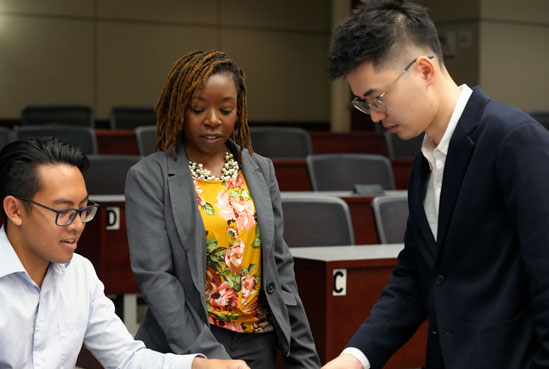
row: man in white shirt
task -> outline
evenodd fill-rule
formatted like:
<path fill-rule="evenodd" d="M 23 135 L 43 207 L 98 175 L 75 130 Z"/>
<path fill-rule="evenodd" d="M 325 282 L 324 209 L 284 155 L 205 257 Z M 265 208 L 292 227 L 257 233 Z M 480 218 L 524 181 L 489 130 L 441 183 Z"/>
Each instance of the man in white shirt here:
<path fill-rule="evenodd" d="M 0 151 L 0 197 L 2 201 L 2 214 L 4 223 L 0 231 L 0 368 L 73 368 L 83 343 L 106 368 L 167 368 L 196 369 L 205 368 L 250 369 L 243 361 L 208 360 L 201 354 L 189 355 L 162 354 L 145 348 L 142 342 L 134 340 L 120 319 L 115 315 L 113 303 L 104 295 L 103 286 L 89 261 L 74 252 L 86 222 L 92 221 L 99 205 L 89 203 L 87 191 L 81 171 L 87 169 L 88 161 L 82 150 L 51 138 L 31 138 L 9 144 Z"/>
<path fill-rule="evenodd" d="M 408 188 L 409 215 L 403 249 L 390 279 L 379 300 L 340 355 L 325 365 L 324 369 L 356 369 L 381 368 L 393 353 L 408 340 L 425 319 L 429 321 L 426 362 L 426 369 L 459 369 L 482 368 L 515 369 L 549 368 L 549 179 L 549 132 L 525 113 L 492 100 L 478 87 L 457 86 L 445 67 L 436 29 L 425 8 L 407 1 L 385 0 L 367 0 L 334 30 L 329 56 L 329 72 L 332 78 L 345 77 L 354 95 L 353 106 L 404 140 L 425 133 L 423 145 L 412 166 Z"/>

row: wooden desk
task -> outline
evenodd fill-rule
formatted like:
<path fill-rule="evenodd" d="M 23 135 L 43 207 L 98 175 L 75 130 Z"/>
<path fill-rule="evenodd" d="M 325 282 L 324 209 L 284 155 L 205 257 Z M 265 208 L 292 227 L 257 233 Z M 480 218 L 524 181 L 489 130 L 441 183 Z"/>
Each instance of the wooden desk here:
<path fill-rule="evenodd" d="M 90 200 L 101 204 L 95 219 L 86 225 L 86 228 L 78 244 L 77 252 L 91 260 L 99 277 L 104 282 L 106 294 L 120 294 L 139 293 L 130 265 L 125 216 L 125 199 L 123 195 L 107 195 L 95 196 L 91 195 Z M 320 194 L 340 197 L 349 205 L 356 244 L 378 244 L 379 240 L 376 229 L 371 203 L 374 196 L 360 196 L 354 195 L 350 192 L 284 192 L 284 194 L 303 196 Z M 116 217 L 119 221 L 119 227 L 107 227 L 112 221 L 116 211 L 118 211 Z M 386 191 L 385 195 L 401 194 L 405 191 Z"/>
<path fill-rule="evenodd" d="M 99 277 L 105 285 L 105 294 L 128 294 L 140 292 L 137 286 L 131 270 L 130 264 L 125 217 L 125 200 L 123 195 L 103 195 L 99 196 L 90 196 L 90 201 L 96 202 L 101 205 L 94 220 L 88 223 L 78 243 L 77 252 L 91 260 Z M 118 227 L 112 224 L 116 215 L 118 222 Z"/>
<path fill-rule="evenodd" d="M 388 279 L 394 265 L 397 252 L 395 247 L 387 249 L 376 246 L 351 246 L 335 248 L 340 259 L 332 261 L 323 254 L 329 248 L 291 248 L 296 262 L 296 276 L 301 294 L 304 298 L 305 307 L 310 320 L 315 322 L 314 332 L 318 350 L 323 352 L 322 360 L 326 360 L 337 355 L 369 311 Z M 91 260 L 99 277 L 104 284 L 106 294 L 130 294 L 139 293 L 130 265 L 125 219 L 125 199 L 123 195 L 104 195 L 100 196 L 90 196 L 90 200 L 102 204 L 95 219 L 88 224 L 79 242 L 77 252 Z M 357 243 L 379 243 L 370 205 L 373 197 L 354 196 L 349 192 L 321 192 L 325 194 L 341 197 L 349 205 Z M 352 304 L 362 307 L 360 312 L 351 309 L 342 315 L 359 314 L 343 322 L 329 320 L 326 314 L 342 313 L 338 308 L 339 301 L 329 299 L 328 292 L 332 291 L 332 268 L 348 268 L 349 281 L 357 275 L 360 281 L 351 283 L 360 287 L 360 294 L 351 298 L 349 295 L 341 301 L 353 300 Z M 418 340 L 408 344 L 395 357 L 396 362 L 418 362 Z M 113 215 L 117 210 L 119 223 L 117 229 L 107 229 L 108 225 L 113 223 Z M 331 324 L 341 325 L 341 332 L 335 334 L 328 328 Z M 314 302 L 320 297 L 326 300 L 326 305 L 320 308 Z M 321 336 L 334 338 L 327 341 L 319 341 Z M 306 259 L 311 252 L 317 259 Z M 400 193 L 402 191 L 389 191 L 385 194 Z M 349 294 L 356 288 L 349 285 Z M 388 368 L 402 368 L 402 366 L 388 366 Z M 296 194 L 306 195 L 308 191 Z M 387 251 L 379 253 L 384 250 L 393 250 L 392 253 Z M 358 254 L 349 251 L 355 249 Z"/>
<path fill-rule="evenodd" d="M 391 245 L 378 245 L 323 247 L 291 248 L 290 250 L 294 258 L 296 278 L 300 295 L 303 301 L 319 355 L 323 364 L 340 354 L 345 345 L 369 313 L 387 282 L 396 263 L 396 258 L 403 246 L 401 243 Z M 408 343 L 395 353 L 384 368 L 411 368 L 422 367 L 425 363 L 427 326 L 425 322 Z M 343 276 L 333 277 L 338 271 L 346 274 L 345 295 L 334 295 L 334 290 L 343 291 Z M 337 286 L 333 286 L 336 279 Z"/>

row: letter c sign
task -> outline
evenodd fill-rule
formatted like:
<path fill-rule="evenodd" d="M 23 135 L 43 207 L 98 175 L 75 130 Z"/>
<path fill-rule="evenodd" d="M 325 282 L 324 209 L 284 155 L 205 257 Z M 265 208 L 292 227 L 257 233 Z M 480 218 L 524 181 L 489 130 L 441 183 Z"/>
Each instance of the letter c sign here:
<path fill-rule="evenodd" d="M 345 296 L 346 294 L 346 269 L 334 269 L 333 272 L 333 293 L 332 291 L 333 296 Z"/>

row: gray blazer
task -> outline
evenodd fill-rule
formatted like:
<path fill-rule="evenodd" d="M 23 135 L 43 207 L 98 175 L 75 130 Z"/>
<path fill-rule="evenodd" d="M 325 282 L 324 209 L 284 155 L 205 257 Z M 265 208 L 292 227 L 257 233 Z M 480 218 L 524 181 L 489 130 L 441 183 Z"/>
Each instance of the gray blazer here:
<path fill-rule="evenodd" d="M 144 296 L 149 308 L 136 336 L 152 349 L 180 354 L 200 352 L 211 358 L 229 359 L 229 356 L 222 345 L 218 343 L 209 328 L 205 297 L 206 245 L 205 231 L 184 149 L 180 143 L 177 160 L 173 159 L 171 148 L 166 152 L 156 152 L 144 158 L 130 169 L 127 175 L 125 195 L 126 201 L 126 220 L 132 269 L 137 283 Z M 255 204 L 262 243 L 262 289 L 271 312 L 280 348 L 288 368 L 319 368 L 320 364 L 303 306 L 298 292 L 294 274 L 294 264 L 287 245 L 283 239 L 283 222 L 279 190 L 272 161 L 256 154 L 252 156 L 244 149 L 240 164 Z M 237 158 L 239 147 L 229 140 L 226 144 Z"/>

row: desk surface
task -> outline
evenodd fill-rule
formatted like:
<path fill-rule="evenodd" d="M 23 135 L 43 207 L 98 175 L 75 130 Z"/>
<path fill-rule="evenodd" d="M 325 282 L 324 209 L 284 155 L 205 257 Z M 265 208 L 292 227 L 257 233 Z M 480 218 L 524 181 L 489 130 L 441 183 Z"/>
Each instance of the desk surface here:
<path fill-rule="evenodd" d="M 90 195 L 89 198 L 90 201 L 99 202 L 125 202 L 125 196 L 121 194 L 115 194 L 111 195 Z"/>
<path fill-rule="evenodd" d="M 325 261 L 327 262 L 332 261 L 359 260 L 396 259 L 399 253 L 403 249 L 404 244 L 401 243 L 397 244 L 371 245 L 347 246 L 312 247 L 306 247 L 290 248 L 290 252 L 294 258 L 299 258 L 312 260 Z"/>

